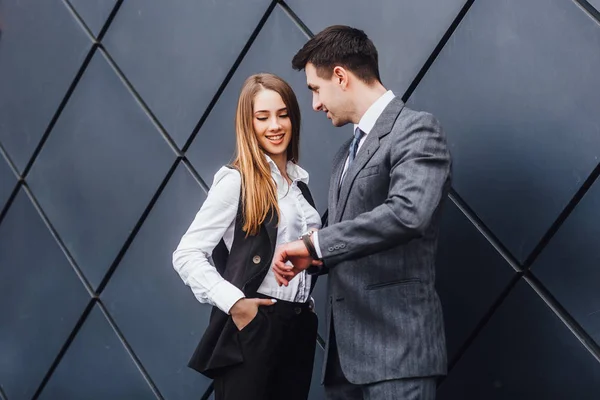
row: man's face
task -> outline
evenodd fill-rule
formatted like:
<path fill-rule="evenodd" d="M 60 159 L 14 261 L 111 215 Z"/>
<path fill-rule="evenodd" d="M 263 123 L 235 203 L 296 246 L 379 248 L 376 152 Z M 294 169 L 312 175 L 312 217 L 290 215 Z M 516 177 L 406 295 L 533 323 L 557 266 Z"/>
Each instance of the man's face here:
<path fill-rule="evenodd" d="M 308 88 L 311 90 L 313 96 L 312 101 L 312 106 L 315 111 L 322 111 L 327 114 L 327 118 L 331 120 L 334 126 L 339 127 L 343 126 L 350 122 L 349 109 L 349 95 L 342 88 L 337 77 L 334 73 L 329 80 L 322 78 L 317 75 L 317 70 L 313 64 L 308 63 L 305 68 Z"/>

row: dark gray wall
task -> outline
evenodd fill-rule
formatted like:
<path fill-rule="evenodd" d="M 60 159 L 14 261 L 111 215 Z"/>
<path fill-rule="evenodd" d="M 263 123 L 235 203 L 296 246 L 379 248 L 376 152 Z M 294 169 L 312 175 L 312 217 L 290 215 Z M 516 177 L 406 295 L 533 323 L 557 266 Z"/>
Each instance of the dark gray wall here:
<path fill-rule="evenodd" d="M 597 399 L 600 394 L 600 181 L 600 51 L 599 0 L 444 0 L 287 0 L 154 1 L 138 0 L 0 0 L 0 399 L 198 399 L 209 394 L 210 381 L 185 366 L 206 325 L 209 308 L 199 304 L 171 268 L 170 255 L 204 199 L 214 172 L 233 155 L 233 114 L 240 85 L 249 74 L 264 71 L 277 73 L 292 84 L 301 102 L 303 119 L 301 164 L 309 170 L 319 210 L 324 211 L 331 155 L 351 133 L 348 129 L 334 129 L 324 117 L 312 112 L 303 74 L 291 70 L 290 59 L 312 33 L 339 22 L 365 29 L 379 48 L 383 82 L 413 108 L 434 112 L 446 129 L 454 159 L 454 189 L 446 201 L 438 261 L 438 285 L 445 313 L 451 371 L 439 386 L 440 399 Z M 318 345 L 311 399 L 325 398 L 318 379 L 324 351 Z M 326 301 L 323 278 L 314 293 L 321 316 Z"/>

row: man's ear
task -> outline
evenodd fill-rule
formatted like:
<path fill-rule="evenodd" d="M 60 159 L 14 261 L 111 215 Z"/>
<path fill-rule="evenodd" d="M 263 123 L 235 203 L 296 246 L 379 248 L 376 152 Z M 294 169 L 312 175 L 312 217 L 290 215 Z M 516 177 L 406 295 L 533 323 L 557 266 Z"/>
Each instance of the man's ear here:
<path fill-rule="evenodd" d="M 340 85 L 342 89 L 346 88 L 348 84 L 348 80 L 349 76 L 348 72 L 345 68 L 340 66 L 336 66 L 333 70 L 332 78 L 336 84 Z"/>

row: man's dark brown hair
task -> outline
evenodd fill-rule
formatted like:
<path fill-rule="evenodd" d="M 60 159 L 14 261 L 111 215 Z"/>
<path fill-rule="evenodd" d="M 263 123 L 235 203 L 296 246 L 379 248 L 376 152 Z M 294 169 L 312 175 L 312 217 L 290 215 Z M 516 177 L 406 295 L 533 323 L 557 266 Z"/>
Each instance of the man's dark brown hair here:
<path fill-rule="evenodd" d="M 340 66 L 350 71 L 364 82 L 369 84 L 375 81 L 381 82 L 378 66 L 378 53 L 373 43 L 363 31 L 352 27 L 340 25 L 334 25 L 325 29 L 310 39 L 294 57 L 292 61 L 292 67 L 298 71 L 304 69 L 307 63 L 313 64 L 316 68 L 318 76 L 325 79 L 331 78 L 334 66 Z"/>

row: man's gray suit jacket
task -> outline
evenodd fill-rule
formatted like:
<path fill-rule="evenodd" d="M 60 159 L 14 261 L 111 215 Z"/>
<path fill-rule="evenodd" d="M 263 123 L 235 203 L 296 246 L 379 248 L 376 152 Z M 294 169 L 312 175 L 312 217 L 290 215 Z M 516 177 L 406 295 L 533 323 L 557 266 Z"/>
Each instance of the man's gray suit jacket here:
<path fill-rule="evenodd" d="M 342 370 L 349 381 L 356 384 L 365 384 L 394 379 L 442 375 L 446 373 L 447 361 L 442 308 L 434 287 L 440 206 L 450 187 L 451 161 L 444 134 L 438 121 L 430 114 L 409 109 L 396 97 L 379 117 L 347 171 L 340 188 L 339 184 L 351 140 L 344 144 L 334 158 L 328 201 L 329 223 L 318 234 L 319 245 L 328 274 L 327 323 L 329 339 L 332 316 Z M 326 358 L 330 346 L 327 339 Z M 328 362 L 325 358 L 323 376 Z"/>

